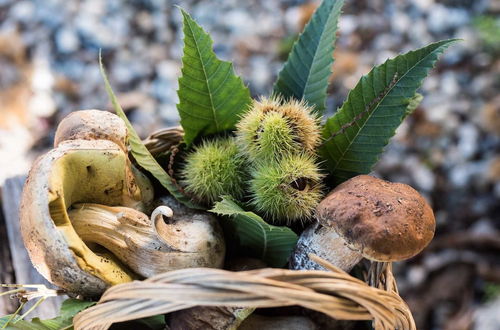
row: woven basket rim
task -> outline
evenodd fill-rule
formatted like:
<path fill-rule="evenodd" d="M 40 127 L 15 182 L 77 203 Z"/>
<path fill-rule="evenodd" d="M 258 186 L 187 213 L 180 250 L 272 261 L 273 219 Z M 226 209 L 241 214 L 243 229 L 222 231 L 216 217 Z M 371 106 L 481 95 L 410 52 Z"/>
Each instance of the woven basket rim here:
<path fill-rule="evenodd" d="M 103 295 L 97 305 L 83 311 L 74 318 L 75 330 L 100 329 L 107 329 L 114 323 L 168 313 L 197 306 L 215 306 L 256 308 L 263 307 L 275 307 L 296 305 L 320 312 L 340 320 L 372 320 L 375 329 L 399 329 L 416 330 L 415 323 L 409 308 L 397 292 L 396 284 L 390 262 L 381 275 L 380 288 L 375 288 L 356 278 L 316 256 L 310 258 L 328 270 L 295 270 L 268 268 L 236 272 L 210 268 L 189 268 L 166 272 L 141 281 L 135 281 L 114 286 L 108 289 Z"/>

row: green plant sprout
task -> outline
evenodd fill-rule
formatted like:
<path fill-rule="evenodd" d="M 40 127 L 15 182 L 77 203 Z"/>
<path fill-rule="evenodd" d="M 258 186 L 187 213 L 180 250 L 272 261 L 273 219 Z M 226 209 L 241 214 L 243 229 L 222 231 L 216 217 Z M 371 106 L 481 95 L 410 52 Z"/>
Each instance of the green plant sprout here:
<path fill-rule="evenodd" d="M 6 320 L 0 319 L 0 328 L 3 329 L 12 324 L 18 323 L 24 319 L 48 298 L 66 294 L 62 290 L 48 289 L 45 285 L 37 284 L 0 284 L 0 287 L 7 288 L 16 288 L 0 293 L 0 296 L 9 295 L 14 295 L 20 300 L 20 305 L 14 313 L 6 317 Z M 19 316 L 19 314 L 26 304 L 28 302 L 35 299 L 39 299 L 25 312 Z M 26 290 L 28 289 L 35 289 L 33 290 Z"/>

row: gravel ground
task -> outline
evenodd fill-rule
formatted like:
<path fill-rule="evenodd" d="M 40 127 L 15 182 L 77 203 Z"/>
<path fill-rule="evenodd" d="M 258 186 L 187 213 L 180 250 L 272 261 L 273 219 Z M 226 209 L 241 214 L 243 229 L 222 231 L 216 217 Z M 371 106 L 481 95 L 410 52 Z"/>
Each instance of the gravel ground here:
<path fill-rule="evenodd" d="M 347 1 L 341 20 L 328 106 L 330 114 L 343 102 L 349 89 L 373 66 L 397 54 L 444 38 L 463 38 L 461 42 L 447 52 L 420 91 L 425 97 L 421 105 L 400 128 L 375 169 L 375 174 L 390 180 L 408 183 L 425 195 L 433 206 L 438 222 L 437 239 L 428 251 L 398 268 L 398 278 L 403 294 L 412 308 L 420 329 L 500 329 L 497 294 L 500 290 L 500 123 L 500 1 L 439 0 Z M 182 49 L 181 17 L 173 1 L 64 0 L 28 1 L 0 0 L 0 185 L 6 177 L 27 171 L 34 157 L 48 149 L 53 138 L 55 124 L 72 110 L 109 107 L 98 68 L 97 57 L 100 48 L 113 85 L 123 106 L 143 137 L 155 129 L 178 123 L 176 90 Z M 189 12 L 213 36 L 216 52 L 221 58 L 234 61 L 236 70 L 250 87 L 254 96 L 268 94 L 293 39 L 309 16 L 314 4 L 291 0 L 238 2 L 234 0 L 204 1 L 175 1 Z"/>

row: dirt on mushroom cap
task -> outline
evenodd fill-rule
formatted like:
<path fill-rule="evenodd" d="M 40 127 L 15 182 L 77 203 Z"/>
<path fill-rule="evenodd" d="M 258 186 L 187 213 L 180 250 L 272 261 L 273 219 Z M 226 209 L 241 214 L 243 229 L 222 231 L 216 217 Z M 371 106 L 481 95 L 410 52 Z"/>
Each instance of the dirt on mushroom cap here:
<path fill-rule="evenodd" d="M 419 253 L 432 239 L 435 229 L 435 221 L 433 211 L 425 200 L 416 190 L 405 184 L 389 182 L 366 175 L 360 175 L 349 180 L 336 187 L 320 204 L 317 209 L 318 220 L 324 225 L 331 227 L 346 240 L 353 250 L 357 250 L 369 259 L 380 261 L 393 261 L 407 259 Z"/>
<path fill-rule="evenodd" d="M 123 151 L 127 152 L 126 144 L 127 134 L 127 129 L 123 121 L 116 115 L 106 111 L 100 110 L 82 110 L 73 112 L 64 118 L 58 125 L 54 140 L 54 147 L 57 147 L 61 142 L 71 140 L 108 140 L 117 144 Z"/>

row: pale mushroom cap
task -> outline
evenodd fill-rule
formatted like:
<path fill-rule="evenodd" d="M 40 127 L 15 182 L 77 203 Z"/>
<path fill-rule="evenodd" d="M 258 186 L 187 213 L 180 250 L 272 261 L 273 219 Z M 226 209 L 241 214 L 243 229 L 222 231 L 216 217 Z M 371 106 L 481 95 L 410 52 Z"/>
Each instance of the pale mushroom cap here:
<path fill-rule="evenodd" d="M 417 254 L 427 246 L 433 237 L 435 229 L 435 218 L 432 210 L 426 201 L 416 190 L 405 184 L 388 182 L 377 178 L 365 175 L 360 175 L 349 180 L 336 187 L 317 207 L 317 216 L 321 225 L 330 227 L 346 240 L 350 248 L 361 253 L 366 258 L 378 261 L 396 261 L 409 258 Z"/>
<path fill-rule="evenodd" d="M 123 120 L 114 114 L 103 110 L 79 110 L 71 113 L 62 120 L 58 126 L 54 140 L 54 147 L 57 147 L 61 142 L 69 140 L 108 140 L 117 144 L 122 150 L 126 151 L 127 129 Z"/>

